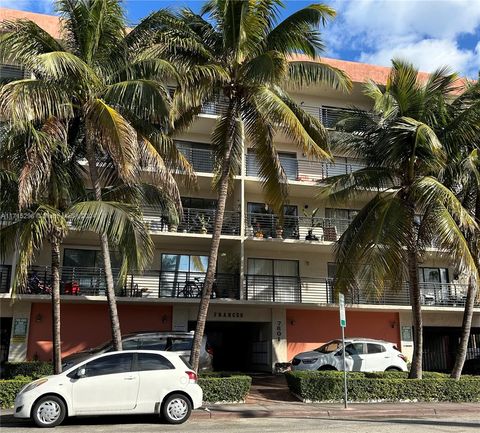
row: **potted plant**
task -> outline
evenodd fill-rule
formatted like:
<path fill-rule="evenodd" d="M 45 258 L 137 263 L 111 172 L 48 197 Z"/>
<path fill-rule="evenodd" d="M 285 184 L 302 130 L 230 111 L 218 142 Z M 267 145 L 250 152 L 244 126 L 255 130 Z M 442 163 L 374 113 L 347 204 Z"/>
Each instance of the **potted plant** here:
<path fill-rule="evenodd" d="M 208 230 L 208 226 L 210 221 L 210 218 L 204 214 L 200 214 L 197 216 L 198 222 L 199 220 L 200 229 L 199 229 L 201 234 L 207 234 Z"/>
<path fill-rule="evenodd" d="M 319 208 L 317 208 L 313 209 L 311 213 L 308 213 L 308 212 L 304 207 L 303 212 L 304 217 L 309 218 L 310 222 L 310 229 L 309 227 L 306 237 L 305 235 L 305 240 L 312 241 L 318 241 L 319 239 L 314 233 L 313 235 L 313 231 L 315 227 L 319 227 L 321 226 L 321 222 L 317 220 L 316 219 L 316 215 L 319 210 Z"/>
<path fill-rule="evenodd" d="M 260 238 L 260 239 L 264 237 L 264 233 L 260 226 L 261 225 L 257 223 L 257 225 L 255 227 L 254 235 L 256 238 Z"/>
<path fill-rule="evenodd" d="M 282 238 L 283 240 L 283 227 L 279 225 L 277 225 L 276 228 L 276 238 Z"/>

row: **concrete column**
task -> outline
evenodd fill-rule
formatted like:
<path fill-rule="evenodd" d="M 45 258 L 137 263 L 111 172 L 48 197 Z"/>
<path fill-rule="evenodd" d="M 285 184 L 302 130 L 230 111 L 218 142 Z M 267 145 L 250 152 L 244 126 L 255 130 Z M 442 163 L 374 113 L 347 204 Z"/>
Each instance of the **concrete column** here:
<path fill-rule="evenodd" d="M 274 371 L 275 365 L 278 362 L 287 362 L 287 345 L 286 322 L 286 308 L 273 308 L 272 311 L 272 371 Z"/>
<path fill-rule="evenodd" d="M 172 311 L 172 331 L 179 331 L 188 332 L 188 323 L 189 311 L 188 307 L 186 307 L 179 305 L 174 305 Z"/>
<path fill-rule="evenodd" d="M 412 315 L 411 311 L 403 310 L 399 312 L 399 321 L 400 335 L 401 347 L 399 348 L 404 355 L 411 361 L 413 354 L 413 347 L 414 349 L 413 340 L 413 330 Z"/>
<path fill-rule="evenodd" d="M 8 362 L 19 362 L 26 361 L 27 353 L 28 339 L 30 324 L 31 302 L 17 301 L 12 305 L 12 330 L 10 340 L 10 344 Z M 25 335 L 21 332 L 26 325 Z"/>

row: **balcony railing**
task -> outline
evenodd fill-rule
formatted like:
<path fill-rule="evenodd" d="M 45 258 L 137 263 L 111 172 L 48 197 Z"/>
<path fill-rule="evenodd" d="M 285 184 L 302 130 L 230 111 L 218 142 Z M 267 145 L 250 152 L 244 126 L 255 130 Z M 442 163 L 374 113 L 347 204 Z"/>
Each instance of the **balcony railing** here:
<path fill-rule="evenodd" d="M 336 304 L 333 288 L 333 280 L 328 278 L 314 278 L 290 276 L 252 275 L 248 273 L 245 277 L 245 300 L 284 303 L 323 304 Z M 421 283 L 421 293 L 422 305 L 427 306 L 464 307 L 468 286 L 454 283 Z M 359 289 L 345 295 L 345 300 L 347 304 L 357 305 L 361 304 L 380 305 L 410 305 L 409 287 L 405 284 L 400 291 L 386 290 L 379 295 L 368 292 L 364 292 Z"/>
<path fill-rule="evenodd" d="M 330 163 L 322 161 L 312 161 L 304 159 L 284 158 L 280 157 L 280 161 L 288 180 L 292 181 L 309 182 L 320 182 L 329 177 L 345 174 L 349 174 L 365 167 L 361 162 L 355 160 L 351 161 L 345 158 L 347 162 L 343 162 L 338 160 L 334 163 Z M 246 159 L 246 176 L 259 177 L 259 166 L 254 154 L 249 153 Z"/>
<path fill-rule="evenodd" d="M 347 219 L 334 219 L 330 218 L 297 216 L 284 215 L 283 225 L 280 227 L 279 217 L 273 214 L 248 213 L 246 216 L 246 224 L 247 236 L 266 238 L 297 239 L 302 240 L 317 241 L 336 242 L 347 228 L 351 221 Z"/>
<path fill-rule="evenodd" d="M 178 227 L 174 227 L 168 224 L 167 219 L 163 216 L 161 211 L 152 207 L 143 208 L 144 219 L 152 232 L 175 231 L 186 233 L 207 234 L 212 234 L 214 221 L 215 220 L 216 210 L 212 209 L 183 208 L 183 217 Z M 222 235 L 240 235 L 240 213 L 233 211 L 225 211 L 225 214 L 222 229 Z"/>
<path fill-rule="evenodd" d="M 147 270 L 141 273 L 128 273 L 125 283 L 119 286 L 119 269 L 112 269 L 117 297 L 167 298 L 199 298 L 202 294 L 205 276 L 203 272 L 184 272 Z M 62 295 L 93 296 L 106 296 L 106 281 L 104 269 L 99 267 L 65 267 L 60 267 L 60 291 Z M 51 266 L 34 266 L 29 269 L 26 285 L 20 289 L 20 293 L 32 295 L 51 295 L 52 289 L 52 281 Z M 225 298 L 240 299 L 238 274 L 217 273 L 214 282 L 212 298 Z"/>
<path fill-rule="evenodd" d="M 11 266 L 9 265 L 2 265 L 4 264 L 0 265 L 0 293 L 8 293 L 10 288 L 11 270 Z"/>
<path fill-rule="evenodd" d="M 324 106 L 311 106 L 302 104 L 301 107 L 303 110 L 317 119 L 327 128 L 332 128 L 335 126 L 336 122 L 350 113 L 352 113 L 352 109 Z M 228 102 L 223 98 L 218 98 L 218 99 L 203 106 L 201 110 L 201 114 L 214 115 L 219 115 L 228 108 Z"/>
<path fill-rule="evenodd" d="M 178 148 L 188 161 L 192 167 L 195 172 L 212 173 L 214 164 L 213 154 L 210 149 L 195 147 L 194 143 L 190 147 L 187 142 L 179 141 L 177 143 Z"/>

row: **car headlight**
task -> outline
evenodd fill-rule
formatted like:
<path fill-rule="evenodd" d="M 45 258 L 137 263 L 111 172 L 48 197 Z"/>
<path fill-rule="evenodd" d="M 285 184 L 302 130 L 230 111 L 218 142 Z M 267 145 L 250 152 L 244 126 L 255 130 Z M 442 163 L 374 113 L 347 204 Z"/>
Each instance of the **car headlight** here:
<path fill-rule="evenodd" d="M 42 378 L 30 383 L 31 384 L 26 385 L 20 392 L 19 394 L 28 392 L 43 384 L 47 382 L 49 380 L 46 378 Z"/>
<path fill-rule="evenodd" d="M 301 361 L 305 364 L 312 364 L 317 362 L 318 358 L 306 358 Z"/>

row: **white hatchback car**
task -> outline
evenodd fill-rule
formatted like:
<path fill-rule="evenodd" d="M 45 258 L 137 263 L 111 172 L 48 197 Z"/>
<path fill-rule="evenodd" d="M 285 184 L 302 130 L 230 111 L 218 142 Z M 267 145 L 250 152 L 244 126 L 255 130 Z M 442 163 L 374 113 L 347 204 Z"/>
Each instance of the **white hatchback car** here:
<path fill-rule="evenodd" d="M 203 391 L 197 383 L 197 375 L 177 354 L 170 352 L 137 350 L 133 351 L 110 352 L 94 356 L 57 375 L 48 376 L 32 382 L 24 387 L 18 394 L 15 401 L 14 416 L 20 418 L 30 418 L 40 427 L 53 427 L 59 425 L 66 416 L 129 414 L 160 414 L 168 423 L 177 424 L 185 422 L 191 414 L 191 410 L 202 406 Z"/>
<path fill-rule="evenodd" d="M 399 371 L 407 371 L 407 359 L 397 348 L 394 343 L 378 340 L 362 338 L 349 338 L 345 340 L 345 362 L 347 371 L 355 371 L 366 372 L 396 370 Z M 343 370 L 343 361 L 342 340 L 333 340 L 320 347 L 312 351 L 304 352 L 296 355 L 292 361 L 292 370 Z"/>

